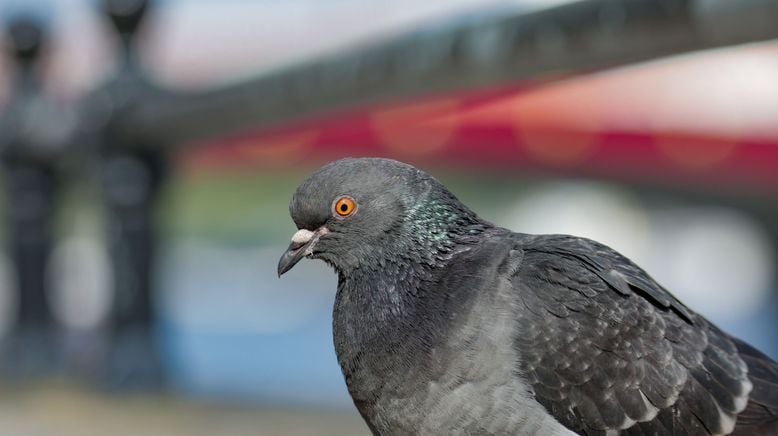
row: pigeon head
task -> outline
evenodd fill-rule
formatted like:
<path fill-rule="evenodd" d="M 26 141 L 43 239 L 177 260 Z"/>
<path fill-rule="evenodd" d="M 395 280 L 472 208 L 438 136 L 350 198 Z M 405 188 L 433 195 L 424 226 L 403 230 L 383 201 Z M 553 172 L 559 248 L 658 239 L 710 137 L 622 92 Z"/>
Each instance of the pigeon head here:
<path fill-rule="evenodd" d="M 363 266 L 373 266 L 398 258 L 420 258 L 422 262 L 454 243 L 455 236 L 463 233 L 472 233 L 475 224 L 483 222 L 431 176 L 409 165 L 394 160 L 378 158 L 347 158 L 329 164 L 319 169 L 299 186 L 290 202 L 290 214 L 299 230 L 293 236 L 290 245 L 279 261 L 278 270 L 279 276 L 289 270 L 304 257 L 322 259 L 343 274 Z"/>

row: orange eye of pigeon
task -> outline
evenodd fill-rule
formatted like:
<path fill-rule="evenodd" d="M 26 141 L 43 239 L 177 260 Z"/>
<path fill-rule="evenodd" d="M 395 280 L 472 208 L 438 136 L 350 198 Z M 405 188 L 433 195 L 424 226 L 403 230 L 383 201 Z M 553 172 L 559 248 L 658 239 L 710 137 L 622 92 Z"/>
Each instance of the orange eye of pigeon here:
<path fill-rule="evenodd" d="M 334 209 L 336 214 L 341 217 L 346 217 L 350 215 L 355 211 L 356 207 L 356 202 L 351 198 L 346 196 L 342 196 L 336 201 L 334 205 Z"/>

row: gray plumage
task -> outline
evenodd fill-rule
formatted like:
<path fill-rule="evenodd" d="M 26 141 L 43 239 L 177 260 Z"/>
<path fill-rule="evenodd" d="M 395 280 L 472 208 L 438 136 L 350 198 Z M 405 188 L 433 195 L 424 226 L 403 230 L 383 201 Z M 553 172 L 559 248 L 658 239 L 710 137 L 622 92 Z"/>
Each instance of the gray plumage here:
<path fill-rule="evenodd" d="M 336 352 L 352 399 L 373 433 L 383 435 L 504 435 L 509 434 L 582 435 L 778 435 L 778 364 L 750 346 L 730 336 L 679 302 L 640 268 L 610 248 L 591 240 L 563 235 L 532 235 L 515 233 L 482 220 L 435 179 L 409 165 L 386 159 L 343 159 L 319 169 L 297 189 L 289 209 L 299 231 L 278 265 L 280 275 L 304 257 L 324 259 L 339 273 L 333 321 Z M 336 200 L 345 194 L 356 203 L 353 213 L 343 218 L 334 210 Z"/>

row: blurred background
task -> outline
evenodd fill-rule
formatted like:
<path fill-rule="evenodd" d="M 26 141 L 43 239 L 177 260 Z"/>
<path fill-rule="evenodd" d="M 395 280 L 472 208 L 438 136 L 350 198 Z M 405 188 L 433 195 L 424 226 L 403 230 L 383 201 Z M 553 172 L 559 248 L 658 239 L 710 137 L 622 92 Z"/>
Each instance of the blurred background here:
<path fill-rule="evenodd" d="M 0 0 L 0 147 L 4 249 L 0 258 L 0 435 L 321 435 L 369 434 L 350 401 L 336 361 L 331 338 L 331 312 L 337 278 L 322 262 L 307 262 L 277 280 L 276 263 L 295 229 L 288 215 L 288 202 L 297 185 L 320 164 L 345 156 L 386 156 L 412 163 L 435 175 L 465 203 L 492 222 L 526 233 L 566 233 L 598 239 L 630 257 L 693 309 L 776 358 L 778 353 L 778 33 L 778 1 L 449 0 L 444 2 L 323 0 L 157 0 Z"/>

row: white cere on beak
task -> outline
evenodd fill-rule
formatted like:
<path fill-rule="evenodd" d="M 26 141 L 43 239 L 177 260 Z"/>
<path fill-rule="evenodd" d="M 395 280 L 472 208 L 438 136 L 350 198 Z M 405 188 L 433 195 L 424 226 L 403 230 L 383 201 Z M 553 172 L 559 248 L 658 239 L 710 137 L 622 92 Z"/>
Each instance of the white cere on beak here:
<path fill-rule="evenodd" d="M 310 241 L 314 237 L 314 232 L 304 229 L 300 229 L 292 236 L 291 241 L 298 244 L 304 244 Z"/>

